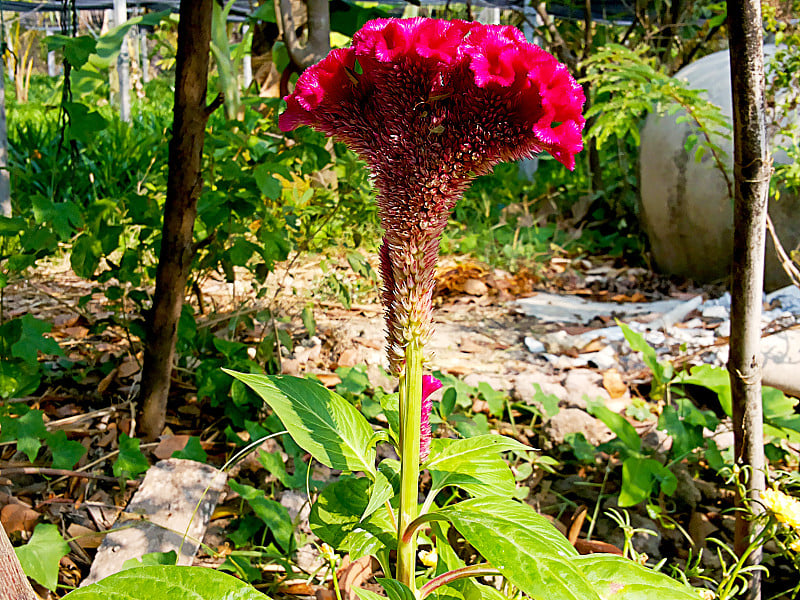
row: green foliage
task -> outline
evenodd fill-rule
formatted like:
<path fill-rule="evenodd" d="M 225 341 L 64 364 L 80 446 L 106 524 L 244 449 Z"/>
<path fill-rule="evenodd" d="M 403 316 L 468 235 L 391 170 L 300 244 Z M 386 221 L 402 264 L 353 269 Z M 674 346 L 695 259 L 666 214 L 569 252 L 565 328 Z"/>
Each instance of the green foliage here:
<path fill-rule="evenodd" d="M 115 477 L 126 478 L 135 478 L 149 468 L 149 464 L 139 448 L 140 444 L 140 440 L 136 438 L 131 438 L 126 433 L 121 433 L 118 439 L 119 449 L 119 454 L 113 465 L 113 472 Z"/>
<path fill-rule="evenodd" d="M 294 549 L 294 540 L 292 522 L 287 509 L 278 502 L 266 498 L 264 492 L 245 484 L 241 484 L 231 480 L 228 484 L 234 492 L 239 494 L 249 505 L 257 516 L 266 526 L 271 533 L 275 541 L 284 551 L 289 552 Z"/>
<path fill-rule="evenodd" d="M 56 591 L 60 560 L 70 552 L 70 547 L 61 536 L 56 526 L 51 524 L 37 524 L 32 536 L 26 545 L 15 548 L 16 555 L 25 573 L 39 584 L 52 591 Z"/>
<path fill-rule="evenodd" d="M 94 584 L 73 591 L 64 597 L 70 600 L 157 600 L 170 597 L 195 598 L 199 600 L 263 600 L 268 597 L 258 591 L 247 583 L 215 570 L 202 567 L 190 567 L 157 565 L 128 569 L 108 577 Z"/>

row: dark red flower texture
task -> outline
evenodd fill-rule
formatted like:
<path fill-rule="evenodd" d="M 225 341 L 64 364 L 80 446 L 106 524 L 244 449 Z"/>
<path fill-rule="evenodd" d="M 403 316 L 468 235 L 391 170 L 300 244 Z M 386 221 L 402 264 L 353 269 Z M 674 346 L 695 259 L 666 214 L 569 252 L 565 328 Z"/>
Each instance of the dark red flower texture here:
<path fill-rule="evenodd" d="M 392 369 L 398 371 L 404 345 L 420 332 L 424 340 L 429 335 L 431 294 L 440 238 L 450 211 L 474 177 L 489 172 L 494 165 L 545 151 L 572 170 L 576 155 L 581 149 L 583 90 L 555 58 L 540 48 L 527 42 L 521 32 L 513 27 L 419 18 L 405 20 L 385 19 L 370 21 L 354 36 L 351 48 L 333 50 L 324 60 L 302 73 L 278 123 L 284 132 L 306 124 L 347 144 L 369 164 L 379 195 L 379 210 L 385 234 L 381 263 Z"/>

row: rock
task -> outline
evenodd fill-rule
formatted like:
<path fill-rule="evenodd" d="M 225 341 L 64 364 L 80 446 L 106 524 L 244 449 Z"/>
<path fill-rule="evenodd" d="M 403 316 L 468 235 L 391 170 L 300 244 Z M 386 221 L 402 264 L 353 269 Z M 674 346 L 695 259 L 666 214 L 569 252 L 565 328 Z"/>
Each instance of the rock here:
<path fill-rule="evenodd" d="M 568 395 L 567 400 L 567 405 L 583 409 L 586 409 L 586 396 L 590 399 L 601 398 L 607 403 L 611 400 L 609 393 L 602 385 L 603 377 L 598 373 L 592 370 L 586 369 L 572 369 L 566 376 L 563 383 Z"/>
<path fill-rule="evenodd" d="M 531 336 L 526 336 L 524 339 L 524 343 L 525 345 L 531 353 L 538 354 L 543 352 L 546 350 L 545 346 L 542 342 Z"/>
<path fill-rule="evenodd" d="M 197 540 L 201 540 L 227 480 L 227 474 L 210 466 L 194 461 L 173 458 L 160 461 L 148 470 L 142 483 L 129 503 L 123 516 L 116 522 L 112 531 L 106 535 L 93 561 L 89 576 L 81 582 L 81 586 L 89 585 L 121 570 L 125 561 L 132 558 L 141 558 L 145 553 L 179 551 L 177 565 L 191 565 L 199 546 Z"/>
<path fill-rule="evenodd" d="M 567 435 L 573 433 L 583 433 L 590 444 L 596 446 L 610 440 L 615 437 L 609 428 L 598 419 L 577 408 L 563 408 L 544 425 L 544 433 L 553 445 L 563 444 Z"/>
<path fill-rule="evenodd" d="M 293 522 L 301 524 L 298 526 L 308 531 L 308 520 L 310 513 L 310 505 L 305 494 L 294 490 L 286 490 L 281 494 L 279 503 L 287 509 Z"/>
<path fill-rule="evenodd" d="M 303 546 L 298 549 L 294 558 L 296 566 L 306 573 L 310 574 L 318 572 L 321 568 L 325 566 L 325 561 L 320 557 L 320 553 L 315 543 L 310 543 Z"/>
<path fill-rule="evenodd" d="M 677 480 L 677 486 L 675 494 L 672 495 L 676 502 L 684 503 L 693 511 L 702 499 L 702 493 L 695 484 L 694 480 L 684 464 L 679 463 L 671 469 Z"/>
<path fill-rule="evenodd" d="M 482 373 L 474 372 L 465 376 L 463 380 L 468 386 L 477 387 L 482 383 L 487 383 L 494 391 L 507 391 L 512 383 L 507 378 L 499 375 L 488 373 Z"/>
<path fill-rule="evenodd" d="M 732 253 L 733 209 L 725 180 L 710 152 L 706 151 L 700 163 L 695 160 L 694 153 L 685 151 L 686 139 L 696 131 L 689 122 L 676 122 L 684 113 L 680 111 L 674 115 L 649 115 L 641 134 L 640 158 L 641 206 L 642 225 L 648 236 L 653 257 L 658 268 L 665 272 L 707 282 L 729 277 Z M 724 118 L 731 119 L 730 63 L 728 50 L 706 56 L 678 72 L 675 78 L 686 80 L 691 89 L 707 90 L 706 98 L 720 107 Z M 800 196 L 783 189 L 779 202 L 770 201 L 769 211 L 784 248 L 794 248 L 800 240 Z M 767 235 L 767 263 L 765 271 L 765 288 L 772 289 L 788 284 L 788 279 L 778 261 L 771 239 Z M 726 169 L 732 173 L 732 140 L 716 135 L 712 138 L 725 154 Z M 787 162 L 786 153 L 775 152 L 775 162 Z M 765 55 L 774 54 L 775 46 L 765 46 Z M 800 112 L 793 115 L 783 115 L 800 122 Z M 776 140 L 773 147 L 784 144 L 781 140 Z"/>
<path fill-rule="evenodd" d="M 526 371 L 513 376 L 511 380 L 512 395 L 516 400 L 528 404 L 532 404 L 537 393 L 536 385 L 540 386 L 542 393 L 547 394 L 551 394 L 563 401 L 568 398 L 568 392 L 560 383 L 558 377 L 546 374 L 539 371 Z"/>

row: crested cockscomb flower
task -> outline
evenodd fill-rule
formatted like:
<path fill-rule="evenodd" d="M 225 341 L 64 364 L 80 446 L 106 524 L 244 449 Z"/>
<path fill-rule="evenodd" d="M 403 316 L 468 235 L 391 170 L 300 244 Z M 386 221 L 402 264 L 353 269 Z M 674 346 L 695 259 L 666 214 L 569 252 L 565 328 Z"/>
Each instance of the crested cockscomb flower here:
<path fill-rule="evenodd" d="M 390 365 L 395 374 L 401 373 L 406 343 L 415 339 L 423 346 L 431 334 L 431 300 L 440 237 L 451 209 L 475 176 L 487 173 L 498 163 L 547 152 L 570 169 L 574 167 L 575 154 L 581 150 L 583 91 L 561 63 L 541 48 L 527 42 L 520 31 L 512 27 L 423 18 L 372 20 L 354 35 L 351 47 L 335 50 L 301 75 L 278 123 L 284 132 L 307 124 L 349 145 L 370 167 L 378 193 L 379 214 L 385 233 L 380 255 Z"/>
<path fill-rule="evenodd" d="M 433 393 L 442 388 L 443 385 L 441 381 L 432 375 L 423 375 L 422 380 L 422 398 L 421 407 L 420 436 L 420 461 L 424 462 L 428 459 L 430 451 L 431 436 L 430 415 L 432 404 L 430 397 Z"/>

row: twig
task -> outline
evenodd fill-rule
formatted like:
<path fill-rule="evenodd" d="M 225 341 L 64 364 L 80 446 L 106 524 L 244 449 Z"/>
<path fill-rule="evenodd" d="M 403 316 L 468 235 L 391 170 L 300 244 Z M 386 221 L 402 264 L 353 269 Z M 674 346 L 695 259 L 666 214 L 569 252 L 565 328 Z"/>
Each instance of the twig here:
<path fill-rule="evenodd" d="M 778 237 L 770 216 L 768 213 L 766 219 L 766 223 L 767 229 L 772 239 L 778 257 L 784 270 L 791 280 L 793 285 L 800 287 L 800 270 L 798 270 L 793 261 L 786 252 L 781 243 Z"/>
<path fill-rule="evenodd" d="M 74 477 L 78 477 L 88 479 L 93 479 L 115 483 L 119 483 L 120 479 L 114 477 L 103 475 L 72 470 L 40 467 L 10 467 L 12 468 L 0 469 L 0 477 L 4 476 L 9 477 L 16 475 L 37 475 L 63 477 L 65 478 Z M 140 483 L 135 480 L 126 480 L 127 485 L 137 485 Z"/>

